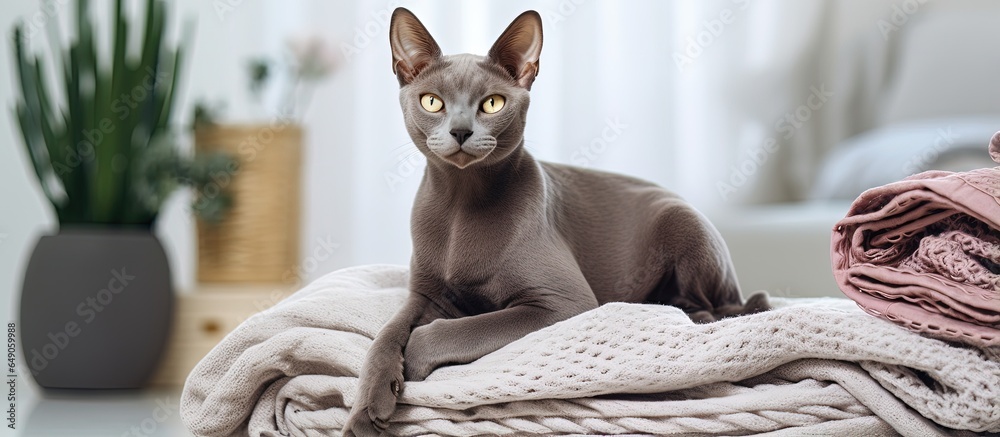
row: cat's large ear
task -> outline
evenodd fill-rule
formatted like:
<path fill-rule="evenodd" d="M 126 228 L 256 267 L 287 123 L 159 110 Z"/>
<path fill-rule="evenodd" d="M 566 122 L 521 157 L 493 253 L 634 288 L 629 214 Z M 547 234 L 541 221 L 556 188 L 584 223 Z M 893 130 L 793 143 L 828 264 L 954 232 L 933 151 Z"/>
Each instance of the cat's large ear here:
<path fill-rule="evenodd" d="M 412 12 L 401 7 L 395 9 L 391 18 L 389 36 L 392 53 L 393 72 L 397 77 L 401 86 L 408 84 L 413 81 L 420 72 L 434 61 L 441 57 L 441 50 L 427 30 Z"/>
<path fill-rule="evenodd" d="M 543 41 L 541 16 L 536 12 L 531 9 L 518 16 L 507 28 L 496 41 L 488 53 L 488 58 L 500 65 L 517 81 L 519 85 L 529 90 L 539 70 L 539 59 Z"/>

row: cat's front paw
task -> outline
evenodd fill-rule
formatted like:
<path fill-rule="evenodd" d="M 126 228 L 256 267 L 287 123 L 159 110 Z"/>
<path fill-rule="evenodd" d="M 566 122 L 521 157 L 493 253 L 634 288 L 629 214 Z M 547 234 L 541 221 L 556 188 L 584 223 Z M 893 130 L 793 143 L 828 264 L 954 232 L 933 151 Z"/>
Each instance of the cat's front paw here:
<path fill-rule="evenodd" d="M 442 351 L 437 350 L 440 343 L 433 339 L 434 321 L 432 323 L 415 328 L 411 333 L 406 347 L 404 350 L 404 373 L 406 381 L 422 381 L 441 364 L 438 359 L 442 358 Z"/>
<path fill-rule="evenodd" d="M 379 361 L 376 357 L 374 361 L 379 363 L 365 373 L 360 385 L 357 398 L 344 427 L 344 436 L 351 436 L 366 437 L 383 435 L 389 425 L 389 420 L 396 407 L 397 398 L 402 388 L 403 380 L 401 359 Z"/>
<path fill-rule="evenodd" d="M 385 428 L 378 428 L 370 417 L 370 413 L 367 407 L 362 410 L 357 412 L 352 411 L 351 415 L 346 422 L 343 432 L 343 437 L 377 437 L 382 435 Z"/>

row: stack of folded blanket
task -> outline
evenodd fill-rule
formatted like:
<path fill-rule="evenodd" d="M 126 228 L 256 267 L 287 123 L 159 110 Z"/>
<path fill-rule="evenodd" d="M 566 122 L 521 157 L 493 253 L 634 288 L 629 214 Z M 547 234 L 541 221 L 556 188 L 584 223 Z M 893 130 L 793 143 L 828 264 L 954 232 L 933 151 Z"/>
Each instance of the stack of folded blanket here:
<path fill-rule="evenodd" d="M 533 333 L 470 364 L 437 369 L 426 381 L 406 383 L 387 433 L 394 435 L 564 435 L 568 434 L 719 435 L 964 435 L 973 432 L 1000 432 L 1000 355 L 996 349 L 969 347 L 928 338 L 862 312 L 848 299 L 774 299 L 775 310 L 696 326 L 680 310 L 665 305 L 609 304 Z M 366 266 L 339 271 L 321 278 L 274 307 L 251 318 L 224 339 L 192 372 L 182 394 L 181 415 L 189 430 L 198 436 L 338 436 L 356 396 L 359 370 L 373 337 L 405 300 L 408 271 L 402 266 Z"/>
<path fill-rule="evenodd" d="M 939 338 L 983 347 L 1000 346 L 1000 167 L 957 173 L 931 171 L 918 174 L 901 181 L 866 191 L 853 204 L 847 216 L 835 225 L 832 242 L 832 261 L 835 276 L 843 292 L 868 312 L 924 334 Z M 1000 132 L 990 142 L 990 155 L 1000 164 Z"/>
<path fill-rule="evenodd" d="M 438 369 L 424 381 L 405 383 L 387 433 L 394 435 L 520 435 L 553 434 L 752 435 L 963 435 L 978 432 L 1000 433 L 1000 167 L 963 173 L 928 172 L 864 193 L 834 230 L 832 250 L 834 272 L 843 291 L 858 304 L 846 299 L 774 299 L 774 310 L 696 326 L 677 308 L 657 305 L 609 304 L 533 333 L 469 364 Z M 405 301 L 408 272 L 403 266 L 367 266 L 333 272 L 274 307 L 251 318 L 223 340 L 190 374 L 182 395 L 181 414 L 190 431 L 200 436 L 338 436 L 356 397 L 359 370 L 374 336 Z M 1000 132 L 991 141 L 991 155 L 1000 164 Z"/>

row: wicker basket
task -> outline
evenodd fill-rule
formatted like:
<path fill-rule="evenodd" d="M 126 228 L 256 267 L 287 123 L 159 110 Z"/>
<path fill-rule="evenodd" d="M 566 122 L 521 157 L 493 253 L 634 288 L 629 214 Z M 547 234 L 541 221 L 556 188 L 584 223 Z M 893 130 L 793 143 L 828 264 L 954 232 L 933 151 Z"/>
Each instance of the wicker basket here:
<path fill-rule="evenodd" d="M 216 180 L 232 195 L 233 205 L 222 221 L 214 224 L 198 221 L 198 280 L 204 282 L 295 282 L 298 278 L 297 271 L 299 252 L 300 180 L 302 130 L 298 125 L 277 123 L 256 125 L 216 125 L 197 129 L 195 133 L 197 151 L 222 151 L 235 156 L 240 164 L 227 179 L 225 174 Z"/>

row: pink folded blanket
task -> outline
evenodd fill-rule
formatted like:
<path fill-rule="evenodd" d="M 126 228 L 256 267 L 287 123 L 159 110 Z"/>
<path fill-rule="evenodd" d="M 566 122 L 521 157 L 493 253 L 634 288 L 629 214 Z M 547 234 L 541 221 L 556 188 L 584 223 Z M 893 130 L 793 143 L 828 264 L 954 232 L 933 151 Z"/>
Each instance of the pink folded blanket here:
<path fill-rule="evenodd" d="M 831 246 L 834 275 L 842 291 L 867 312 L 929 336 L 981 346 L 1000 346 L 1000 166 L 961 173 L 930 171 L 915 175 L 901 181 L 866 191 L 852 205 L 846 217 L 834 226 Z M 1000 163 L 1000 131 L 990 141 L 990 153 L 994 161 Z"/>

